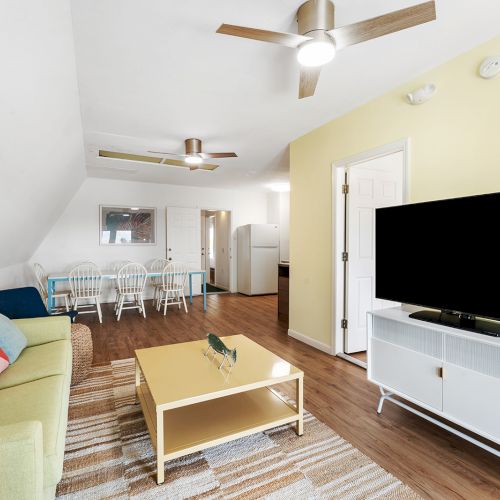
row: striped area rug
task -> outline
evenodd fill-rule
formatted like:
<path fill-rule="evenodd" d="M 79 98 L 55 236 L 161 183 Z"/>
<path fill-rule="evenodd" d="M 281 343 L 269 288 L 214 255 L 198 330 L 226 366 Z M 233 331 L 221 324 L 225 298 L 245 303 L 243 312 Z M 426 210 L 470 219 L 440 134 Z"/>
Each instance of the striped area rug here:
<path fill-rule="evenodd" d="M 57 499 L 176 499 L 193 498 L 226 499 L 240 498 L 251 499 L 325 499 L 329 498 L 354 499 L 419 499 L 416 494 L 309 413 L 305 412 L 304 435 L 298 438 L 290 425 L 244 438 L 166 463 L 165 484 L 158 486 L 155 481 L 155 456 L 139 405 L 134 405 L 134 360 L 128 359 L 113 362 L 109 365 L 95 366 L 87 380 L 71 390 L 69 417 L 63 478 L 57 489 Z"/>

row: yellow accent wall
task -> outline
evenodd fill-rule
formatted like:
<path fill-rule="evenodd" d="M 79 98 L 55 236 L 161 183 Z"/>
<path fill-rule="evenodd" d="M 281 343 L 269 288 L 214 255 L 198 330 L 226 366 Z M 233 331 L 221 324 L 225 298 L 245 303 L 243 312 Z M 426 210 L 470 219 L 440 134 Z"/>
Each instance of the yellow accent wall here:
<path fill-rule="evenodd" d="M 500 54 L 500 36 L 482 45 L 426 73 L 415 79 L 294 141 L 290 146 L 291 215 L 290 242 L 291 273 L 290 294 L 290 329 L 314 340 L 331 346 L 331 321 L 334 302 L 332 295 L 332 200 L 331 171 L 333 162 L 405 138 L 410 138 L 410 202 L 500 191 L 500 76 L 492 80 L 478 78 L 478 66 L 484 57 Z M 420 106 L 410 106 L 405 99 L 405 94 L 430 81 L 438 86 L 437 95 L 430 101 Z"/>

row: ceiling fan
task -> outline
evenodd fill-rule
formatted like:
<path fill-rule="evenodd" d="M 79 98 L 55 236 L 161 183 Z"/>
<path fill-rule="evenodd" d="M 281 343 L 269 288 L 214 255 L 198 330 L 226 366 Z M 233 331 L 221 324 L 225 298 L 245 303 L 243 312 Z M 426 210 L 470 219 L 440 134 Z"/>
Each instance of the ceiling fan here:
<path fill-rule="evenodd" d="M 197 170 L 212 171 L 219 167 L 217 164 L 205 163 L 203 159 L 216 158 L 220 158 L 237 157 L 237 154 L 233 152 L 221 153 L 208 153 L 202 152 L 202 143 L 200 139 L 192 138 L 185 140 L 185 154 L 172 153 L 155 151 L 148 152 L 157 155 L 175 156 L 181 159 L 164 158 L 156 156 L 149 156 L 141 154 L 103 150 L 99 149 L 98 156 L 104 158 L 109 158 L 146 163 L 153 163 L 186 168 L 192 171 Z"/>
<path fill-rule="evenodd" d="M 299 34 L 277 32 L 227 24 L 223 24 L 218 28 L 217 33 L 274 43 L 297 49 L 297 58 L 300 65 L 299 99 L 313 95 L 319 78 L 321 67 L 333 59 L 337 50 L 362 42 L 432 21 L 436 19 L 435 2 L 430 1 L 396 11 L 360 22 L 336 28 L 334 26 L 334 3 L 330 0 L 308 0 L 299 7 L 297 14 L 297 18 Z"/>
<path fill-rule="evenodd" d="M 175 156 L 183 159 L 179 160 L 175 160 L 167 158 L 160 163 L 175 166 L 183 166 L 188 168 L 191 170 L 215 170 L 219 165 L 204 163 L 204 159 L 217 158 L 237 157 L 237 154 L 233 152 L 211 153 L 202 152 L 202 140 L 195 138 L 190 138 L 185 140 L 185 154 L 180 154 L 156 151 L 149 151 L 149 153 L 165 155 L 171 156 Z"/>

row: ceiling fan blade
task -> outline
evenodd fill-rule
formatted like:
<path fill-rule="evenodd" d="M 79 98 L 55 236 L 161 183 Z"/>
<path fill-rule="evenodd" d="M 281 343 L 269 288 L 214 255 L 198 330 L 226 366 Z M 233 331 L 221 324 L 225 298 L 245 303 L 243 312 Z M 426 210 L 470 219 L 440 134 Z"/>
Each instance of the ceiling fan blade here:
<path fill-rule="evenodd" d="M 122 160 L 143 162 L 152 163 L 162 163 L 162 158 L 136 154 L 120 152 L 104 150 L 99 150 L 99 157 L 108 158 L 118 159 Z"/>
<path fill-rule="evenodd" d="M 216 32 L 222 34 L 251 39 L 266 42 L 274 43 L 286 46 L 292 48 L 297 48 L 302 43 L 312 38 L 296 34 L 275 32 L 271 31 L 227 24 L 222 24 Z"/>
<path fill-rule="evenodd" d="M 219 165 L 202 163 L 203 164 L 195 165 L 191 165 L 189 166 L 191 171 L 197 170 L 212 171 L 219 167 Z"/>
<path fill-rule="evenodd" d="M 213 158 L 222 158 L 237 157 L 237 154 L 233 152 L 227 152 L 225 153 L 199 153 L 199 156 L 204 159 Z"/>
<path fill-rule="evenodd" d="M 409 28 L 435 20 L 436 16 L 435 1 L 429 1 L 414 6 L 396 11 L 367 20 L 333 29 L 329 33 L 334 37 L 337 49 L 356 44 Z"/>
<path fill-rule="evenodd" d="M 316 86 L 320 75 L 321 67 L 301 67 L 300 70 L 299 98 L 300 99 L 307 97 L 313 96 L 315 92 Z"/>
<path fill-rule="evenodd" d="M 191 165 L 187 163 L 182 160 L 178 160 L 167 158 L 166 158 L 160 163 L 172 166 L 183 167 L 191 167 Z"/>
<path fill-rule="evenodd" d="M 148 153 L 165 155 L 181 157 L 186 157 L 189 155 L 184 154 L 172 153 L 168 152 L 152 151 L 148 151 Z"/>

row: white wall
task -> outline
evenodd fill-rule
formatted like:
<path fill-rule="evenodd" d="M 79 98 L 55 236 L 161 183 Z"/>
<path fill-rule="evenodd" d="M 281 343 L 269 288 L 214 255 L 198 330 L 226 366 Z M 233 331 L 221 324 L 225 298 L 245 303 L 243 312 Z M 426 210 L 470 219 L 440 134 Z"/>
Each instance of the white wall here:
<path fill-rule="evenodd" d="M 290 192 L 273 192 L 268 194 L 268 223 L 278 224 L 280 229 L 280 261 L 289 260 L 289 241 L 290 219 Z"/>
<path fill-rule="evenodd" d="M 31 262 L 40 262 L 49 272 L 65 270 L 82 260 L 91 260 L 104 267 L 116 261 L 128 259 L 144 263 L 166 255 L 165 237 L 165 210 L 166 206 L 195 207 L 203 209 L 232 210 L 231 290 L 236 290 L 236 228 L 247 223 L 267 223 L 267 198 L 265 193 L 233 190 L 225 190 L 101 179 L 87 178 L 32 257 Z M 100 246 L 99 241 L 99 204 L 157 207 L 157 244 L 153 246 Z"/>
<path fill-rule="evenodd" d="M 13 265 L 26 262 L 54 223 L 85 177 L 84 153 L 78 90 L 76 76 L 70 3 L 66 0 L 1 0 L 0 5 L 0 59 L 2 63 L 0 82 L 0 107 L 2 115 L 0 122 L 0 223 L 0 288 L 24 283 L 25 268 Z"/>
<path fill-rule="evenodd" d="M 29 266 L 25 263 L 19 263 L 11 266 L 7 266 L 0 269 L 0 289 L 15 288 L 25 286 L 30 286 L 35 284 L 35 278 Z"/>

